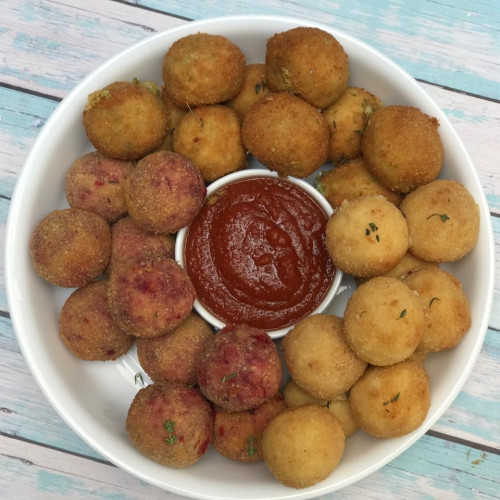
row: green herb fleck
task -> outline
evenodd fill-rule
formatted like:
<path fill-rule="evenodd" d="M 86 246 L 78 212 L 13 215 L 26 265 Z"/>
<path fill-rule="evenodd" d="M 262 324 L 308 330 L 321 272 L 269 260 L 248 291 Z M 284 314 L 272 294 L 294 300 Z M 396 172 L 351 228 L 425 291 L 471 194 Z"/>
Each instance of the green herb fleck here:
<path fill-rule="evenodd" d="M 432 217 L 437 216 L 441 219 L 441 221 L 445 222 L 451 218 L 446 214 L 444 213 L 442 214 L 434 213 L 427 217 L 427 221 L 428 220 Z"/>
<path fill-rule="evenodd" d="M 383 404 L 385 406 L 389 404 L 389 403 L 393 403 L 397 401 L 399 401 L 398 400 L 400 396 L 400 392 L 399 392 L 389 401 L 384 401 Z"/>
<path fill-rule="evenodd" d="M 134 381 L 136 385 L 139 380 L 144 387 L 144 381 L 141 373 L 139 372 L 135 374 L 135 376 Z"/>
<path fill-rule="evenodd" d="M 175 423 L 169 419 L 167 419 L 163 424 L 163 426 L 167 432 L 168 436 L 165 440 L 167 444 L 175 444 L 177 441 L 177 437 L 174 433 Z"/>
<path fill-rule="evenodd" d="M 401 319 L 405 317 L 407 313 L 407 310 L 405 309 L 403 309 L 398 319 Z"/>
<path fill-rule="evenodd" d="M 255 454 L 256 450 L 256 436 L 251 434 L 247 440 L 247 448 L 248 454 L 249 456 L 253 456 Z"/>
<path fill-rule="evenodd" d="M 434 297 L 430 300 L 429 305 L 428 307 L 430 308 L 435 300 L 440 300 L 438 296 L 437 298 L 436 296 Z"/>
<path fill-rule="evenodd" d="M 233 372 L 228 375 L 224 375 L 222 379 L 222 384 L 223 384 L 227 381 L 235 378 L 237 374 L 236 372 Z"/>
<path fill-rule="evenodd" d="M 368 236 L 373 232 L 373 233 L 379 230 L 378 226 L 373 222 L 370 222 L 367 228 L 365 228 L 365 235 Z M 377 242 L 380 242 L 380 237 L 377 233 L 375 236 Z"/>

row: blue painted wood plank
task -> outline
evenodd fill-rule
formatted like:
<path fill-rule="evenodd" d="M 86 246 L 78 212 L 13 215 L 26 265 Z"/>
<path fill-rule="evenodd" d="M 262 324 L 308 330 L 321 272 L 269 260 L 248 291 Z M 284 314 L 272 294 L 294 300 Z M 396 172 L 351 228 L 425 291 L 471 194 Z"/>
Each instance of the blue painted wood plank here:
<path fill-rule="evenodd" d="M 410 3 L 400 0 L 384 2 L 356 0 L 348 2 L 331 2 L 326 0 L 290 1 L 250 1 L 228 2 L 219 0 L 203 3 L 195 1 L 172 1 L 167 4 L 161 0 L 138 0 L 134 3 L 194 19 L 223 15 L 256 14 L 275 14 L 296 16 L 325 23 L 354 35 L 385 53 L 417 78 L 475 94 L 500 100 L 500 59 L 498 49 L 500 45 L 500 3 L 495 0 L 451 2 L 430 0 L 415 0 Z M 466 60 L 457 59 L 456 46 L 467 46 L 468 56 Z"/>
<path fill-rule="evenodd" d="M 9 382 L 4 384 L 1 392 L 0 413 L 0 433 L 19 437 L 27 440 L 40 442 L 48 446 L 68 450 L 75 453 L 95 458 L 101 458 L 100 454 L 97 453 L 78 436 L 74 432 L 61 418 L 52 407 L 41 392 L 30 372 L 20 351 L 10 320 L 6 318 L 0 317 L 0 379 Z"/>
<path fill-rule="evenodd" d="M 0 149 L 0 163 L 2 167 L 0 171 L 0 196 L 11 197 L 20 169 L 29 150 L 40 130 L 59 102 L 0 86 L 1 117 L 0 126 L 0 142 L 6 146 Z"/>

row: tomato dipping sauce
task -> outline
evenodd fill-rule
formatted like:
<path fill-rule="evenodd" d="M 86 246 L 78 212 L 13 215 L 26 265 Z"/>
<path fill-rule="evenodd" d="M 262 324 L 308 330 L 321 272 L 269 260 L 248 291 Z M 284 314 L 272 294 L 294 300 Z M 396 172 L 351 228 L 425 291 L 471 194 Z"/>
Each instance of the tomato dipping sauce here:
<path fill-rule="evenodd" d="M 211 313 L 225 323 L 244 324 L 268 330 L 280 329 L 289 326 L 309 314 L 321 303 L 332 283 L 335 269 L 325 247 L 325 232 L 328 216 L 318 203 L 297 185 L 283 178 L 262 176 L 245 178 L 223 186 L 208 197 L 204 205 L 187 229 L 184 251 L 185 268 L 193 283 L 199 301 Z"/>

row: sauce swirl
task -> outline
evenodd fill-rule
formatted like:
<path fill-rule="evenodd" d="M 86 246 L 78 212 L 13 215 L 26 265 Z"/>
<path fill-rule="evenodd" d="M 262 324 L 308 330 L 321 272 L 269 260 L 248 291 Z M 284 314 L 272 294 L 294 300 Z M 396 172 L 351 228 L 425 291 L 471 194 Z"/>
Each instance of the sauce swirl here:
<path fill-rule="evenodd" d="M 225 323 L 246 324 L 268 330 L 279 329 L 290 325 L 312 312 L 323 299 L 333 281 L 334 267 L 327 253 L 324 238 L 328 217 L 316 201 L 294 183 L 278 177 L 250 177 L 224 186 L 210 196 L 187 230 L 184 257 L 186 270 L 194 285 L 198 299 L 211 313 Z"/>

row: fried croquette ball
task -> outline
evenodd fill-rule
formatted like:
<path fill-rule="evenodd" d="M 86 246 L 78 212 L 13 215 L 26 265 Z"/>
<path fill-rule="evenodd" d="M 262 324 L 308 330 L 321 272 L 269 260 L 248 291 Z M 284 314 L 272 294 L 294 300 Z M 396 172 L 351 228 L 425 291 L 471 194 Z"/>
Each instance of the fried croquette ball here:
<path fill-rule="evenodd" d="M 242 87 L 246 64 L 246 60 L 242 51 L 232 42 L 223 36 L 203 33 L 196 33 L 178 39 L 170 48 L 164 57 L 162 65 L 162 73 L 165 91 L 176 105 L 185 108 L 224 102 L 235 97 Z"/>
<path fill-rule="evenodd" d="M 145 456 L 161 464 L 177 468 L 184 468 L 197 462 L 206 452 L 209 446 L 213 423 L 212 409 L 208 401 L 195 389 L 167 383 L 154 383 L 139 390 L 133 400 L 128 411 L 126 422 L 126 430 L 133 445 Z"/>
<path fill-rule="evenodd" d="M 175 248 L 175 237 L 170 234 L 157 234 L 143 229 L 133 222 L 130 217 L 124 217 L 111 226 L 111 254 L 109 263 L 106 271 L 108 275 L 112 272 L 113 268 L 119 266 L 120 263 L 130 258 L 135 258 L 151 256 L 170 258 L 174 258 Z"/>
<path fill-rule="evenodd" d="M 372 176 L 367 168 L 363 157 L 359 157 L 343 164 L 340 164 L 331 169 L 322 171 L 316 181 L 316 187 L 325 197 L 334 208 L 338 208 L 346 200 L 350 200 L 360 196 L 377 194 L 382 195 L 397 206 L 401 203 L 402 198 L 400 194 L 394 192 L 384 187 Z"/>
<path fill-rule="evenodd" d="M 287 92 L 298 95 L 317 108 L 325 108 L 332 104 L 342 95 L 346 88 L 349 75 L 349 65 L 348 56 L 342 46 L 334 36 L 318 28 L 306 27 L 298 27 L 276 34 L 268 39 L 266 47 L 265 70 L 266 82 L 271 90 L 278 92 Z"/>
<path fill-rule="evenodd" d="M 329 219 L 326 230 L 326 244 L 328 253 L 337 268 L 354 276 L 368 278 L 384 274 L 396 266 L 408 250 L 408 229 L 405 218 L 397 207 L 383 196 L 379 195 L 367 195 L 344 201 Z"/>
<path fill-rule="evenodd" d="M 384 366 L 402 361 L 412 355 L 417 348 L 421 340 L 424 328 L 424 310 L 416 293 L 405 283 L 398 278 L 388 277 L 375 277 L 360 285 L 349 298 L 344 313 L 343 331 L 347 342 L 359 358 L 372 365 Z"/>
<path fill-rule="evenodd" d="M 330 130 L 330 136 L 328 152 L 328 160 L 332 162 L 342 162 L 359 157 L 362 153 L 362 137 L 370 115 L 378 109 L 382 108 L 382 103 L 380 99 L 363 88 L 355 87 L 348 87 L 338 100 L 322 111 Z"/>
<path fill-rule="evenodd" d="M 201 392 L 212 402 L 228 411 L 242 411 L 257 407 L 278 392 L 282 378 L 282 369 L 281 360 L 276 347 L 270 336 L 263 330 L 243 325 L 228 325 L 221 330 L 206 344 L 198 363 L 197 372 L 198 381 Z"/>
<path fill-rule="evenodd" d="M 165 108 L 167 116 L 167 132 L 164 139 L 158 148 L 160 150 L 173 151 L 173 135 L 176 127 L 188 111 L 185 107 L 180 107 L 175 104 L 165 91 L 164 85 L 161 87 L 160 96 Z"/>
<path fill-rule="evenodd" d="M 243 145 L 241 135 L 241 123 L 235 111 L 224 105 L 209 105 L 198 107 L 185 115 L 175 129 L 173 140 L 173 150 L 191 160 L 198 169 L 206 182 L 211 182 L 227 174 L 241 169 L 246 166 L 246 151 Z"/>
<path fill-rule="evenodd" d="M 434 352 L 452 348 L 459 344 L 471 327 L 471 312 L 468 298 L 464 291 L 460 282 L 450 273 L 444 270 L 433 267 L 418 270 L 408 275 L 405 281 L 410 288 L 418 292 L 424 311 L 424 328 L 422 338 L 417 350 L 425 352 Z"/>
<path fill-rule="evenodd" d="M 195 297 L 195 291 L 190 279 L 184 270 L 172 259 L 151 256 L 129 259 L 114 268 L 109 280 L 108 297 L 108 306 L 113 317 L 118 326 L 129 333 L 139 337 L 153 338 L 164 335 L 179 326 L 191 312 Z"/>
<path fill-rule="evenodd" d="M 479 232 L 480 218 L 478 206 L 469 191 L 463 185 L 453 180 L 438 179 L 417 189 L 405 197 L 401 205 L 401 209 L 406 218 L 410 235 L 410 252 L 421 259 L 428 261 L 443 262 L 459 260 L 471 251 L 477 243 Z"/>
<path fill-rule="evenodd" d="M 444 154 L 441 140 L 438 130 L 439 123 L 436 118 L 428 116 L 418 109 L 414 107 L 399 105 L 392 105 L 380 109 L 371 114 L 364 132 L 362 142 L 362 150 L 369 169 L 374 177 L 387 188 L 402 193 L 407 193 L 420 186 L 436 179 L 442 167 Z"/>
<path fill-rule="evenodd" d="M 336 316 L 324 314 L 315 314 L 301 320 L 286 334 L 281 343 L 285 363 L 291 378 L 304 392 L 320 400 L 331 400 L 343 394 L 356 382 L 366 369 L 366 363 L 356 356 L 345 340 L 342 330 L 344 325 L 342 319 Z"/>
<path fill-rule="evenodd" d="M 345 439 L 341 424 L 335 416 L 324 407 L 316 405 L 307 405 L 299 407 L 288 409 L 273 418 L 264 431 L 262 441 L 262 447 L 264 462 L 274 477 L 282 484 L 299 489 L 311 486 L 327 478 L 333 471 L 340 461 L 344 451 Z"/>
<path fill-rule="evenodd" d="M 408 251 L 398 263 L 395 267 L 390 270 L 385 276 L 398 278 L 399 279 L 403 279 L 411 273 L 421 268 L 426 267 L 439 267 L 439 263 L 425 261 L 416 257 Z"/>
<path fill-rule="evenodd" d="M 104 280 L 99 280 L 77 289 L 67 298 L 61 310 L 59 320 L 59 332 L 62 340 L 68 349 L 77 357 L 84 360 L 97 361 L 115 360 L 127 352 L 133 344 L 134 337 L 124 332 L 114 323 L 107 306 L 107 297 L 108 283 Z"/>
<path fill-rule="evenodd" d="M 358 428 L 357 425 L 352 417 L 350 407 L 346 395 L 344 394 L 330 401 L 322 400 L 314 398 L 306 393 L 301 389 L 297 385 L 292 379 L 289 379 L 283 390 L 283 394 L 285 399 L 286 405 L 291 408 L 302 406 L 309 404 L 315 404 L 326 407 L 340 422 L 346 438 L 354 434 Z"/>
<path fill-rule="evenodd" d="M 99 277 L 107 266 L 110 257 L 111 241 L 111 234 L 109 225 L 105 219 L 95 213 L 80 209 L 70 208 L 61 210 L 54 210 L 37 223 L 30 239 L 30 255 L 32 264 L 38 275 L 51 284 L 63 287 L 76 288 L 84 286 Z"/>
<path fill-rule="evenodd" d="M 120 81 L 111 84 L 90 94 L 85 108 L 83 112 L 83 124 L 88 138 L 98 152 L 107 157 L 124 160 L 136 160 L 156 149 L 164 139 L 167 132 L 167 115 L 159 96 L 158 86 L 149 85 L 136 81 L 130 82 Z"/>
<path fill-rule="evenodd" d="M 271 419 L 286 409 L 286 404 L 281 393 L 275 395 L 257 407 L 249 410 L 237 412 L 230 412 L 218 407 L 215 408 L 214 423 L 211 443 L 217 452 L 230 459 L 246 463 L 254 463 L 263 461 L 261 441 L 263 432 Z"/>
<path fill-rule="evenodd" d="M 425 420 L 430 404 L 430 394 L 429 377 L 423 365 L 415 360 L 406 360 L 399 363 L 387 366 L 371 366 L 352 388 L 349 395 L 349 401 L 353 416 L 360 429 L 371 435 L 381 438 L 390 438 L 402 436 L 416 430 Z"/>
<path fill-rule="evenodd" d="M 214 334 L 209 324 L 196 313 L 191 312 L 189 316 L 178 326 L 170 332 L 157 338 L 138 338 L 136 343 L 138 359 L 141 366 L 151 379 L 155 382 L 165 381 L 176 382 L 188 385 L 195 385 L 197 381 L 196 368 L 204 345 Z"/>
<path fill-rule="evenodd" d="M 271 93 L 265 81 L 265 65 L 261 63 L 256 63 L 254 64 L 248 64 L 245 69 L 244 79 L 242 87 L 238 94 L 232 99 L 225 103 L 236 112 L 242 122 L 251 107 L 261 96 Z"/>
<path fill-rule="evenodd" d="M 66 198 L 70 207 L 84 209 L 98 214 L 109 222 L 113 222 L 126 214 L 127 209 L 125 204 L 124 191 L 124 181 L 133 165 L 132 162 L 107 158 L 96 151 L 85 154 L 76 160 L 70 167 L 65 176 L 65 190 Z"/>
<path fill-rule="evenodd" d="M 125 198 L 129 215 L 136 224 L 146 230 L 162 234 L 173 234 L 183 227 L 188 225 L 203 205 L 206 195 L 206 188 L 201 174 L 191 161 L 183 156 L 173 152 L 159 151 L 148 155 L 140 160 L 130 174 L 125 184 Z"/>
<path fill-rule="evenodd" d="M 251 108 L 244 120 L 242 126 L 242 134 L 243 142 L 248 151 L 254 155 L 257 160 L 270 169 L 276 171 L 282 176 L 293 176 L 302 178 L 310 175 L 326 161 L 328 138 L 328 127 L 321 113 L 301 98 L 284 93 L 270 93 L 260 99 Z"/>

